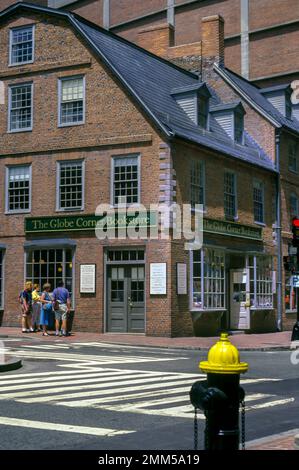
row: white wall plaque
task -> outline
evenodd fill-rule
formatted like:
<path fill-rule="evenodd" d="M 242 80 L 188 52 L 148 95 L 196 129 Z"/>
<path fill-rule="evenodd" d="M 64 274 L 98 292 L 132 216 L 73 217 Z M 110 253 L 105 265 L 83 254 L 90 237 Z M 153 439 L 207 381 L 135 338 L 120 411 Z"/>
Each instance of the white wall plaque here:
<path fill-rule="evenodd" d="M 180 295 L 186 295 L 187 293 L 187 265 L 184 263 L 177 263 L 177 294 Z"/>
<path fill-rule="evenodd" d="M 96 265 L 94 264 L 81 264 L 80 267 L 80 293 L 95 293 L 96 277 Z"/>
<path fill-rule="evenodd" d="M 167 264 L 165 263 L 151 263 L 150 266 L 150 295 L 165 295 L 167 291 L 166 288 L 166 268 Z"/>

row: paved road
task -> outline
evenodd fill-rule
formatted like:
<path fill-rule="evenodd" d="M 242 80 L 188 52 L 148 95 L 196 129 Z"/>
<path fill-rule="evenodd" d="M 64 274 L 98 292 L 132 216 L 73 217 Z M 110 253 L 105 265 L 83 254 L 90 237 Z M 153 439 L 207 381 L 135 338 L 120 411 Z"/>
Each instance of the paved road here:
<path fill-rule="evenodd" d="M 0 375 L 0 449 L 157 449 L 174 450 L 193 449 L 193 411 L 189 402 L 188 393 L 191 385 L 194 381 L 204 377 L 198 369 L 198 361 L 206 357 L 206 353 L 195 351 L 119 346 L 102 343 L 76 343 L 72 338 L 55 340 L 46 343 L 40 338 L 35 340 L 27 339 L 5 341 L 6 354 L 23 358 L 24 368 Z M 247 441 L 293 429 L 299 428 L 299 366 L 291 365 L 289 351 L 274 352 L 243 352 L 241 359 L 249 362 L 250 370 L 243 378 L 242 382 L 246 392 L 247 415 L 246 419 Z M 202 446 L 204 418 L 200 415 L 199 426 Z"/>

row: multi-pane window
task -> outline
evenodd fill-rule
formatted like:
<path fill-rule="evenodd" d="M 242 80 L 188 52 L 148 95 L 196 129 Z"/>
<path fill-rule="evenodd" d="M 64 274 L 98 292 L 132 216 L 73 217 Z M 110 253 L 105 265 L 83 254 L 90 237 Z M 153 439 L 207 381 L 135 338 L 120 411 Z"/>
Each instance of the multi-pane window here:
<path fill-rule="evenodd" d="M 204 162 L 197 160 L 191 160 L 191 172 L 190 176 L 191 184 L 190 188 L 191 190 L 191 206 L 195 208 L 195 204 L 200 204 L 205 205 L 205 169 Z"/>
<path fill-rule="evenodd" d="M 224 175 L 224 213 L 226 218 L 228 219 L 232 219 L 236 218 L 237 214 L 236 195 L 236 176 L 234 173 L 230 172 L 225 172 Z"/>
<path fill-rule="evenodd" d="M 30 211 L 31 187 L 31 165 L 25 165 L 23 166 L 12 166 L 7 168 L 7 195 L 6 197 L 7 201 L 6 208 L 7 212 L 17 212 Z"/>
<path fill-rule="evenodd" d="M 108 253 L 108 261 L 111 262 L 136 261 L 143 261 L 144 259 L 144 251 L 142 250 L 110 250 Z"/>
<path fill-rule="evenodd" d="M 290 171 L 298 173 L 298 147 L 297 143 L 293 142 L 290 142 L 288 148 L 288 166 Z"/>
<path fill-rule="evenodd" d="M 239 113 L 236 113 L 234 119 L 234 125 L 235 141 L 241 144 L 243 143 L 244 125 L 244 118 L 243 114 Z"/>
<path fill-rule="evenodd" d="M 255 180 L 253 183 L 253 200 L 254 216 L 254 220 L 255 222 L 264 223 L 264 185 L 261 181 Z"/>
<path fill-rule="evenodd" d="M 72 294 L 73 266 L 73 255 L 71 247 L 65 249 L 53 249 L 31 250 L 26 252 L 26 279 L 38 284 L 42 287 L 45 283 L 50 283 L 52 292 L 57 286 L 58 282 L 62 280 L 65 284 L 65 286 Z"/>
<path fill-rule="evenodd" d="M 144 302 L 144 266 L 139 266 L 137 267 L 132 267 L 131 270 L 131 301 L 134 302 Z"/>
<path fill-rule="evenodd" d="M 296 193 L 291 193 L 290 196 L 290 212 L 291 218 L 296 217 L 298 217 L 299 213 L 298 208 L 298 198 Z"/>
<path fill-rule="evenodd" d="M 192 260 L 192 308 L 199 309 L 207 309 L 211 310 L 216 309 L 225 309 L 225 256 L 222 251 L 209 249 L 203 250 L 195 250 L 191 252 Z"/>
<path fill-rule="evenodd" d="M 251 303 L 250 301 L 252 307 L 261 309 L 266 308 L 273 308 L 273 265 L 272 258 L 268 256 L 254 256 L 250 257 L 249 256 L 248 265 L 250 276 L 250 295 Z"/>
<path fill-rule="evenodd" d="M 130 204 L 139 203 L 139 169 L 138 156 L 130 156 L 126 157 L 113 157 L 113 205 L 123 205 Z"/>
<path fill-rule="evenodd" d="M 3 264 L 4 254 L 3 250 L 0 250 L 0 308 L 3 308 L 4 301 L 3 294 L 3 276 L 4 278 L 3 269 Z"/>
<path fill-rule="evenodd" d="M 33 89 L 32 82 L 28 84 L 15 85 L 9 87 L 9 131 L 24 131 L 32 129 L 32 107 Z"/>
<path fill-rule="evenodd" d="M 208 107 L 209 101 L 207 97 L 199 95 L 198 100 L 198 124 L 201 128 L 206 129 L 208 124 Z"/>
<path fill-rule="evenodd" d="M 85 106 L 84 99 L 84 77 L 72 77 L 74 78 L 61 79 L 59 82 L 59 94 L 60 98 L 59 113 L 59 125 L 69 125 L 80 124 L 84 122 L 84 110 Z"/>
<path fill-rule="evenodd" d="M 66 210 L 83 209 L 83 189 L 84 169 L 84 165 L 82 161 L 70 161 L 68 162 L 59 162 L 58 165 L 58 189 L 59 195 L 58 206 L 58 210 Z"/>
<path fill-rule="evenodd" d="M 34 25 L 24 27 L 12 29 L 10 32 L 10 65 L 15 65 L 29 63 L 33 61 L 34 49 Z"/>
<path fill-rule="evenodd" d="M 112 267 L 111 270 L 111 290 L 110 288 L 111 296 L 111 302 L 124 302 L 124 284 L 125 282 L 124 267 Z"/>

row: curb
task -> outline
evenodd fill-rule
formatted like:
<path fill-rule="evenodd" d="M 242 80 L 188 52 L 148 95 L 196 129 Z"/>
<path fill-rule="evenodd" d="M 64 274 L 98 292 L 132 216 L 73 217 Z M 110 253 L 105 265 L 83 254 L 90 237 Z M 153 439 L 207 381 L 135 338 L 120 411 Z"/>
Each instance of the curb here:
<path fill-rule="evenodd" d="M 250 446 L 251 447 L 258 445 L 262 445 L 265 444 L 270 443 L 274 440 L 291 436 L 296 434 L 295 439 L 295 446 L 298 445 L 299 447 L 299 433 L 298 435 L 299 429 L 297 428 L 295 429 L 291 429 L 291 430 L 272 435 L 270 435 L 260 438 L 252 440 L 246 442 L 246 449 L 250 450 Z"/>
<path fill-rule="evenodd" d="M 9 371 L 16 370 L 22 367 L 22 360 L 16 359 L 18 360 L 11 360 L 7 362 L 4 364 L 0 364 L 0 373 Z"/>

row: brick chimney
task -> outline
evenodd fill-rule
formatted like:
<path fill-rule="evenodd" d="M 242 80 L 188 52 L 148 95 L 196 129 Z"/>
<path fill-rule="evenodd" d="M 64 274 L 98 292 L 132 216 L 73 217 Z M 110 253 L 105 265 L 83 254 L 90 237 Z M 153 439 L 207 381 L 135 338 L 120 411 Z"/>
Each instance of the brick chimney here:
<path fill-rule="evenodd" d="M 204 17 L 202 20 L 202 51 L 203 67 L 207 67 L 211 66 L 215 62 L 219 65 L 224 65 L 224 20 L 222 16 L 218 15 L 214 15 L 212 16 Z"/>
<path fill-rule="evenodd" d="M 166 24 L 161 24 L 144 28 L 138 32 L 138 45 L 151 52 L 159 56 L 166 56 L 168 48 L 172 46 L 174 42 L 174 28 L 170 24 L 164 23 Z"/>

